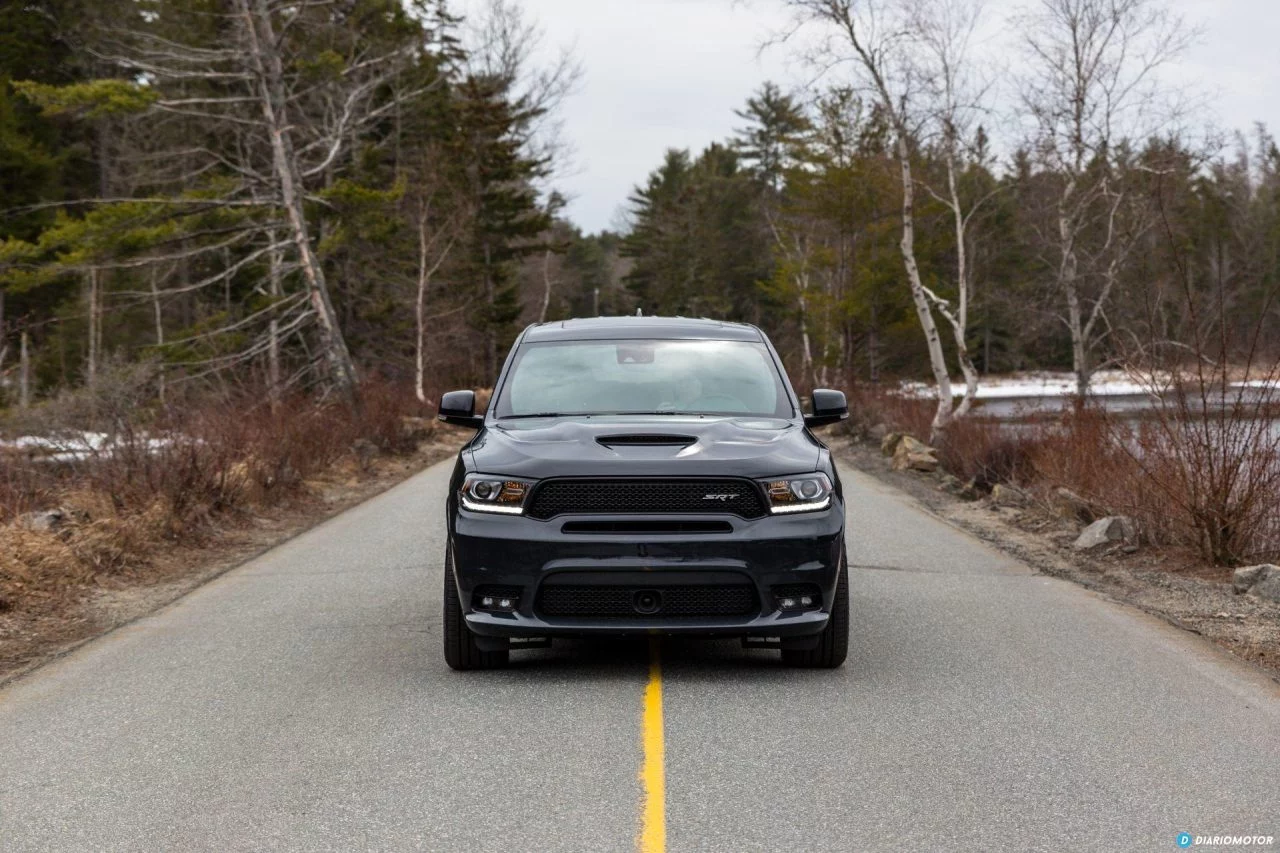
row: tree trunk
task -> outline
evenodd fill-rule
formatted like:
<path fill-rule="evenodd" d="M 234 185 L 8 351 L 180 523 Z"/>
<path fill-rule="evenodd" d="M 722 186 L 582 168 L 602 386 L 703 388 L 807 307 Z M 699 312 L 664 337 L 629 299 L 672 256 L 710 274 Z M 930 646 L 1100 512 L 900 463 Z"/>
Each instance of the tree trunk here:
<path fill-rule="evenodd" d="M 486 382 L 496 381 L 497 369 L 497 337 L 494 325 L 495 321 L 496 299 L 495 286 L 492 274 L 491 261 L 491 250 L 487 237 L 483 248 L 484 260 L 484 276 L 485 294 L 489 311 L 485 332 Z"/>
<path fill-rule="evenodd" d="M 914 185 L 910 161 L 910 155 L 904 127 L 897 130 L 897 151 L 900 162 L 903 194 L 903 206 L 902 210 L 903 230 L 900 247 L 909 282 L 914 305 L 925 336 L 932 369 L 937 387 L 937 404 L 930 441 L 934 441 L 950 424 L 952 417 L 952 387 L 940 338 L 922 282 L 914 252 Z"/>
<path fill-rule="evenodd" d="M 538 322 L 542 323 L 546 321 L 552 289 L 552 283 L 549 270 L 550 262 L 552 253 L 550 249 L 546 249 L 544 256 L 543 272 L 544 284 L 544 291 L 539 316 Z"/>
<path fill-rule="evenodd" d="M 160 402 L 162 406 L 166 404 L 166 375 L 163 360 L 163 347 L 165 343 L 162 308 L 157 280 L 158 272 L 153 264 L 150 276 L 150 287 L 152 296 L 156 344 L 161 359 L 161 363 L 158 369 L 158 393 Z"/>
<path fill-rule="evenodd" d="M 24 410 L 30 407 L 30 357 L 29 332 L 25 329 L 20 334 L 19 379 L 19 407 Z"/>
<path fill-rule="evenodd" d="M 1058 283 L 1067 304 L 1067 323 L 1071 339 L 1073 367 L 1076 383 L 1076 406 L 1081 405 L 1088 394 L 1091 377 L 1091 370 L 1088 363 L 1088 344 L 1084 329 L 1083 311 L 1078 288 L 1078 260 L 1075 249 L 1075 233 L 1067 207 L 1075 191 L 1075 179 L 1070 179 L 1064 188 L 1058 204 L 1058 219 L 1059 243 L 1062 255 L 1058 272 Z"/>
<path fill-rule="evenodd" d="M 99 362 L 99 345 L 100 341 L 99 328 L 100 322 L 98 306 L 99 302 L 99 273 L 97 268 L 89 268 L 88 278 L 88 347 L 86 373 L 87 383 L 90 387 L 95 386 Z"/>
<path fill-rule="evenodd" d="M 798 305 L 802 346 L 802 375 L 811 382 L 811 387 L 817 387 L 817 378 L 814 372 L 814 365 L 809 328 L 806 296 L 808 281 L 808 273 L 803 273 L 797 276 L 797 282 L 799 286 Z"/>
<path fill-rule="evenodd" d="M 273 412 L 278 412 L 281 403 L 283 391 L 282 386 L 280 340 L 278 316 L 274 308 L 268 330 L 268 378 L 270 406 Z M 270 295 L 273 301 L 278 305 L 283 296 L 282 265 L 283 261 L 280 251 L 277 247 L 277 232 L 272 228 L 268 233 L 268 239 L 273 247 L 269 253 L 269 279 Z"/>
<path fill-rule="evenodd" d="M 289 219 L 291 235 L 306 282 L 311 303 L 319 321 L 324 358 L 328 364 L 331 379 L 349 401 L 356 401 L 356 378 L 354 365 L 336 316 L 323 267 L 312 246 L 303 201 L 303 184 L 289 131 L 283 67 L 266 0 L 238 0 L 248 37 L 251 56 L 259 81 L 261 108 L 267 125 L 273 156 L 273 163 L 280 186 L 281 202 Z"/>
<path fill-rule="evenodd" d="M 874 384 L 878 384 L 880 379 L 879 370 L 879 343 L 878 312 L 874 297 L 870 303 L 870 317 L 867 342 L 868 372 L 869 381 Z"/>
<path fill-rule="evenodd" d="M 1065 292 L 1068 309 L 1068 323 L 1072 347 L 1073 373 L 1075 374 L 1077 403 L 1083 403 L 1089 392 L 1091 377 L 1088 355 L 1088 343 L 1085 338 L 1083 327 L 1082 307 L 1074 278 L 1065 285 Z"/>
<path fill-rule="evenodd" d="M 419 221 L 419 259 L 418 284 L 415 311 L 416 328 L 415 351 L 415 388 L 417 399 L 423 403 L 427 402 L 425 391 L 425 312 L 428 280 L 429 282 L 428 262 L 427 218 L 425 211 Z"/>

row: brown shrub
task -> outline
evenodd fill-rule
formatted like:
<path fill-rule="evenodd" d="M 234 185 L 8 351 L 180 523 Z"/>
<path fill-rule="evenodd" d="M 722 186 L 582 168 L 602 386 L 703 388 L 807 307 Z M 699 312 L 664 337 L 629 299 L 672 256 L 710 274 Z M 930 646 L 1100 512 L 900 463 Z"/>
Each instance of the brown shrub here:
<path fill-rule="evenodd" d="M 874 427 L 882 426 L 894 431 L 907 433 L 922 440 L 929 439 L 935 406 L 933 401 L 903 395 L 890 386 L 854 384 L 846 394 L 851 417 L 845 423 L 846 432 L 864 438 Z"/>
<path fill-rule="evenodd" d="M 345 459 L 373 452 L 398 453 L 413 450 L 417 438 L 403 427 L 405 419 L 427 415 L 409 389 L 375 379 L 363 385 L 360 405 L 354 407 L 300 395 L 288 398 L 274 412 L 260 393 L 215 400 L 193 400 L 156 414 L 139 405 L 127 419 L 121 406 L 111 407 L 112 433 L 108 443 L 96 451 L 58 461 L 10 453 L 0 463 L 0 602 L 12 607 L 142 564 L 166 543 L 198 540 L 215 530 L 219 518 L 233 518 L 247 508 L 266 506 L 293 499 L 305 491 L 305 482 Z M 69 395 L 60 405 L 24 419 L 22 429 L 46 435 L 94 425 L 80 419 L 83 413 L 107 408 L 86 407 Z M 24 513 L 55 508 L 65 509 L 67 520 L 52 532 L 33 532 L 14 522 Z"/>

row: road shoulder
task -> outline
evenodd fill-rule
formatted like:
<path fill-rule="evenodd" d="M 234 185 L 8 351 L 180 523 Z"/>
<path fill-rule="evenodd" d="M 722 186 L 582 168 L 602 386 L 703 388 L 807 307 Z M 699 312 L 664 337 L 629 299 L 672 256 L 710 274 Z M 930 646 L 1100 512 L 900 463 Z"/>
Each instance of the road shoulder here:
<path fill-rule="evenodd" d="M 1096 555 L 1073 552 L 1071 545 L 1079 531 L 1075 524 L 1056 518 L 1036 507 L 1001 506 L 989 499 L 967 500 L 940 489 L 939 477 L 892 470 L 887 459 L 871 445 L 833 436 L 829 443 L 838 461 L 902 492 L 934 516 L 970 534 L 1044 574 L 1076 583 L 1113 601 L 1128 605 L 1178 628 L 1204 638 L 1280 683 L 1280 605 L 1233 593 L 1231 585 L 1186 571 L 1157 549 L 1145 548 L 1131 554 L 1119 549 Z"/>
<path fill-rule="evenodd" d="M 397 486 L 409 478 L 456 453 L 460 442 L 451 437 L 425 442 L 411 455 L 378 458 L 364 471 L 337 471 L 311 482 L 305 498 L 242 518 L 236 524 L 225 524 L 200 544 L 178 546 L 130 571 L 105 577 L 84 595 L 69 599 L 65 607 L 38 614 L 0 613 L 0 689 L 99 638 L 167 606 L 226 573 L 252 561 L 287 542 Z"/>

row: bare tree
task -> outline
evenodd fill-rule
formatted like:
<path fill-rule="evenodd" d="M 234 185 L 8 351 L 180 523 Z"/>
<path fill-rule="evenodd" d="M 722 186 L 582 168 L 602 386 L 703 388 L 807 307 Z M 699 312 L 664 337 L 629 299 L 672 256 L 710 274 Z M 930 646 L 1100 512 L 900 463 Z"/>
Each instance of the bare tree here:
<path fill-rule="evenodd" d="M 562 133 L 561 104 L 579 88 L 584 72 L 571 44 L 558 46 L 549 62 L 539 62 L 546 40 L 545 30 L 536 22 L 527 18 L 523 7 L 515 0 L 484 0 L 479 13 L 472 17 L 466 35 L 468 70 L 475 77 L 505 81 L 510 89 L 512 102 L 525 118 L 521 130 L 527 155 L 533 160 L 546 163 L 548 174 L 565 172 L 574 152 Z"/>
<path fill-rule="evenodd" d="M 852 68 L 859 88 L 868 91 L 892 129 L 902 188 L 902 233 L 899 246 L 917 316 L 923 330 L 936 385 L 937 405 L 932 426 L 934 438 L 944 432 L 954 416 L 951 382 L 938 329 L 932 314 L 932 302 L 921 278 L 915 252 L 915 182 L 912 165 L 912 146 L 919 120 L 915 99 L 919 83 L 912 64 L 910 17 L 904 4 L 890 0 L 781 0 L 793 12 L 794 24 L 781 38 L 788 41 L 805 26 L 819 27 L 823 37 L 805 53 L 808 60 L 824 71 L 844 66 Z"/>
<path fill-rule="evenodd" d="M 440 225 L 434 224 L 432 218 L 432 197 L 428 195 L 420 199 L 416 225 L 418 242 L 417 283 L 415 305 L 415 392 L 419 402 L 428 403 L 425 387 L 426 366 L 427 302 L 432 279 L 449 257 L 452 250 L 461 235 L 460 216 L 456 214 Z"/>
<path fill-rule="evenodd" d="M 167 126 L 159 148 L 150 151 L 145 135 L 138 140 L 140 152 L 125 152 L 132 165 L 144 164 L 150 198 L 140 198 L 121 187 L 118 199 L 103 189 L 97 209 L 134 211 L 155 206 L 155 218 L 178 216 L 183 223 L 199 222 L 199 212 L 235 212 L 234 220 L 183 233 L 177 245 L 153 246 L 142 258 L 112 257 L 112 250 L 67 252 L 64 267 L 85 272 L 89 301 L 89 373 L 91 380 L 101 359 L 102 284 L 110 270 L 176 263 L 183 267 L 212 254 L 214 273 L 165 291 L 112 291 L 111 298 L 159 301 L 164 297 L 221 285 L 228 297 L 232 278 L 249 273 L 264 275 L 259 291 L 272 293 L 272 307 L 254 316 L 272 324 L 238 354 L 219 353 L 202 367 L 221 368 L 266 354 L 272 362 L 273 396 L 278 396 L 280 338 L 313 323 L 320 336 L 320 357 L 335 388 L 353 399 L 356 386 L 355 368 L 334 306 L 331 284 L 315 247 L 322 235 L 314 209 L 325 204 L 322 193 L 362 135 L 443 78 L 411 72 L 429 46 L 416 38 L 363 39 L 338 23 L 348 11 L 340 0 L 233 0 L 226 13 L 215 16 L 224 25 L 225 45 L 183 42 L 164 12 L 104 23 L 94 58 L 118 77 L 64 88 L 25 83 L 23 93 L 52 111 L 80 111 L 92 116 L 142 112 L 153 125 Z M 280 284 L 295 271 L 305 287 L 305 300 L 281 299 Z M 309 56 L 315 42 L 313 33 L 344 33 L 321 58 Z M 244 321 L 235 321 L 215 332 L 244 329 Z M 193 138 L 181 131 L 188 125 L 202 129 Z M 104 224 L 118 231 L 120 215 Z"/>
<path fill-rule="evenodd" d="M 965 380 L 965 393 L 954 414 L 957 418 L 966 415 L 975 401 L 978 388 L 978 375 L 967 341 L 974 285 L 970 248 L 973 218 L 994 193 L 994 188 L 969 198 L 961 191 L 960 180 L 965 167 L 976 160 L 973 143 L 982 116 L 991 112 L 986 104 L 991 86 L 976 73 L 971 51 L 972 37 L 979 25 L 983 10 L 983 0 L 911 0 L 908 21 L 916 48 L 912 59 L 921 87 L 925 133 L 936 142 L 944 169 L 943 186 L 937 188 L 924 181 L 925 190 L 947 209 L 951 217 L 956 248 L 955 304 L 925 287 L 925 293 L 952 330 L 957 360 Z"/>
<path fill-rule="evenodd" d="M 1122 141 L 1146 139 L 1171 123 L 1179 110 L 1157 78 L 1159 70 L 1183 51 L 1192 36 L 1181 20 L 1160 0 L 1038 0 L 1014 22 L 1024 34 L 1026 59 L 1020 81 L 1022 110 L 1030 131 L 1029 147 L 1043 168 L 1056 178 L 1052 225 L 1036 235 L 1052 277 L 1051 285 L 1065 307 L 1062 319 L 1069 330 L 1078 397 L 1087 395 L 1094 367 L 1094 353 L 1106 332 L 1106 307 L 1142 228 L 1124 222 L 1125 209 L 1133 209 L 1130 192 L 1114 175 L 1113 158 Z"/>

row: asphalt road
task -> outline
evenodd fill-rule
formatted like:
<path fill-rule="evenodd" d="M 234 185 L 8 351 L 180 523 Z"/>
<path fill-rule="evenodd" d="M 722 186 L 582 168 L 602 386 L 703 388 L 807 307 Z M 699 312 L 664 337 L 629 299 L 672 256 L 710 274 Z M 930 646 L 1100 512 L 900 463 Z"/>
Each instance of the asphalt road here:
<path fill-rule="evenodd" d="M 507 672 L 455 674 L 439 655 L 443 497 L 447 462 L 203 587 L 174 605 L 82 648 L 0 691 L 0 850 L 635 850 L 641 826 L 642 710 L 650 660 L 645 644 L 570 644 L 518 655 Z M 666 846 L 671 850 L 1176 850 L 1176 833 L 1280 835 L 1280 689 L 1196 639 L 1065 583 L 1043 577 L 932 517 L 886 486 L 849 473 L 853 648 L 848 665 L 836 672 L 787 671 L 772 654 L 727 643 L 666 643 L 661 650 Z"/>

